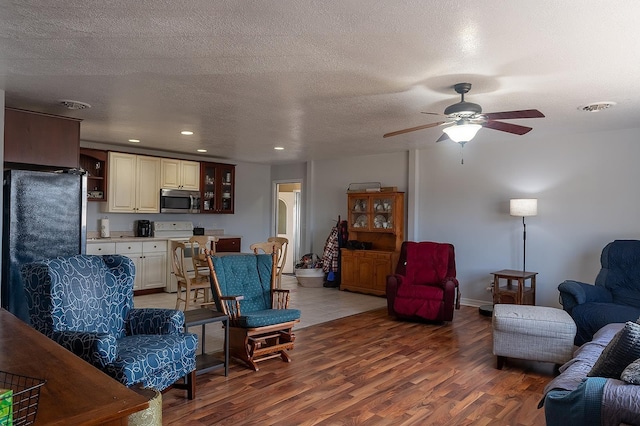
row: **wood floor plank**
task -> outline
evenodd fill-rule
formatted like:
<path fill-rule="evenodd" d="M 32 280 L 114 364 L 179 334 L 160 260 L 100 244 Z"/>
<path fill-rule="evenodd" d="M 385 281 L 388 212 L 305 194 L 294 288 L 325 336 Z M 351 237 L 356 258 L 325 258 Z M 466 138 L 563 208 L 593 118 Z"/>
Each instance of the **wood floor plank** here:
<path fill-rule="evenodd" d="M 544 425 L 544 411 L 536 408 L 544 387 L 552 377 L 554 365 L 509 359 L 503 370 L 497 370 L 491 350 L 491 319 L 479 315 L 477 308 L 463 307 L 455 313 L 453 322 L 437 325 L 396 321 L 389 317 L 384 308 L 296 330 L 296 348 L 290 353 L 294 361 L 287 363 L 274 359 L 260 363 L 260 371 L 254 372 L 237 362 L 232 362 L 228 378 L 218 372 L 198 376 L 196 400 L 188 401 L 182 391 L 172 390 L 163 394 L 163 424 L 168 425 L 474 425 Z"/>

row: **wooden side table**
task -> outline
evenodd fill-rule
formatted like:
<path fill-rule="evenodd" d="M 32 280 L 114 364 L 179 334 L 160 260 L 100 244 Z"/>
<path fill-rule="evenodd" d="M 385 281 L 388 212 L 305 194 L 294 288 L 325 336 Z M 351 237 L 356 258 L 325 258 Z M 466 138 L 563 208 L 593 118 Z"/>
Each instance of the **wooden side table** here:
<path fill-rule="evenodd" d="M 533 272 L 510 270 L 502 270 L 491 273 L 494 277 L 493 282 L 493 300 L 494 304 L 501 303 L 507 303 L 525 305 L 535 305 L 535 300 L 536 278 L 537 272 Z M 506 280 L 506 284 L 501 285 L 500 280 Z M 526 281 L 530 281 L 528 286 Z"/>
<path fill-rule="evenodd" d="M 185 316 L 185 328 L 202 325 L 201 354 L 196 356 L 196 376 L 219 368 L 224 367 L 224 375 L 228 376 L 229 360 L 229 317 L 225 314 L 201 307 L 200 309 L 188 310 L 184 312 Z M 224 362 L 214 355 L 205 353 L 205 325 L 210 323 L 221 322 L 225 331 L 224 348 Z"/>

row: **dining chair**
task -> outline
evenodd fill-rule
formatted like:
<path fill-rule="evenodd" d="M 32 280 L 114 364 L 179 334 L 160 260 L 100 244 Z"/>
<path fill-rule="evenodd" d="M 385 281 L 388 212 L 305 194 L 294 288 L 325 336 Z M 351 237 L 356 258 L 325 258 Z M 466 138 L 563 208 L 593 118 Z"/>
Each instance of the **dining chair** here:
<path fill-rule="evenodd" d="M 250 250 L 255 254 L 271 254 L 276 253 L 280 248 L 280 243 L 274 242 L 257 242 L 259 243 L 254 243 L 250 245 Z"/>
<path fill-rule="evenodd" d="M 202 235 L 196 235 L 198 236 L 193 236 L 189 239 L 189 243 L 191 246 L 191 255 L 194 271 L 194 275 L 197 280 L 209 280 L 209 270 L 205 252 L 208 250 L 211 253 L 215 253 L 215 244 L 218 240 L 218 237 L 214 237 Z"/>
<path fill-rule="evenodd" d="M 287 252 L 289 241 L 286 237 L 269 237 L 267 241 L 270 242 L 277 242 L 281 244 L 281 248 L 277 254 L 277 288 L 281 288 L 281 278 L 282 274 L 286 261 L 287 256 Z"/>
<path fill-rule="evenodd" d="M 187 248 L 185 243 L 178 241 L 171 241 L 172 266 L 175 277 L 177 281 L 177 288 L 176 309 L 180 309 L 181 302 L 184 303 L 184 311 L 188 310 L 191 303 L 196 304 L 199 300 L 203 303 L 209 302 L 210 286 L 209 277 L 205 275 L 196 276 L 195 272 L 192 277 L 185 264 L 185 252 Z"/>

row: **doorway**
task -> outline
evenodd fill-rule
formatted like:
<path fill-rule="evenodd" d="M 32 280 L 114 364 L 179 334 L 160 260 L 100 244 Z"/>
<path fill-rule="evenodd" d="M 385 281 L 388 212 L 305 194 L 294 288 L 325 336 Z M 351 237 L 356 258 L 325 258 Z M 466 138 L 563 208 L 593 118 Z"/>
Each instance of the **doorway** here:
<path fill-rule="evenodd" d="M 301 193 L 301 182 L 297 181 L 275 182 L 274 218 L 273 222 L 275 227 L 274 232 L 278 237 L 284 237 L 289 240 L 289 244 L 283 273 L 293 274 L 294 270 L 294 266 L 300 257 L 300 227 Z"/>

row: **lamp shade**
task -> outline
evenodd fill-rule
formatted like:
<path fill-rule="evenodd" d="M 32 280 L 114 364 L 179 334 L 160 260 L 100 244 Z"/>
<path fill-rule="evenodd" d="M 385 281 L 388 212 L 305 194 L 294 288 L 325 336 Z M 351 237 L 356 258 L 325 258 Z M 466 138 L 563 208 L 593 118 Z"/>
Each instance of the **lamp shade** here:
<path fill-rule="evenodd" d="M 537 216 L 537 199 L 510 199 L 510 215 L 523 217 L 528 216 Z"/>
<path fill-rule="evenodd" d="M 456 142 L 467 142 L 473 139 L 479 130 L 482 126 L 478 124 L 458 124 L 443 129 L 443 132 L 446 133 L 449 138 Z"/>

